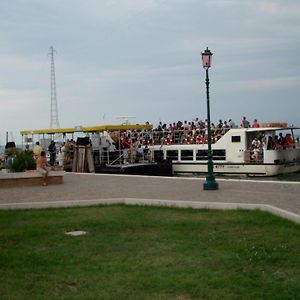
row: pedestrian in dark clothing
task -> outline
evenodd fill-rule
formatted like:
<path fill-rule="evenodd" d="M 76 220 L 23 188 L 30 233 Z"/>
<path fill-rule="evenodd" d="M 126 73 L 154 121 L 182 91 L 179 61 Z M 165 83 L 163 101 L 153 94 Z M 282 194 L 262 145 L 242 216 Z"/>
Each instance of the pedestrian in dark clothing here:
<path fill-rule="evenodd" d="M 50 165 L 53 166 L 55 165 L 56 157 L 56 146 L 54 141 L 52 140 L 48 148 L 48 150 L 50 154 Z"/>

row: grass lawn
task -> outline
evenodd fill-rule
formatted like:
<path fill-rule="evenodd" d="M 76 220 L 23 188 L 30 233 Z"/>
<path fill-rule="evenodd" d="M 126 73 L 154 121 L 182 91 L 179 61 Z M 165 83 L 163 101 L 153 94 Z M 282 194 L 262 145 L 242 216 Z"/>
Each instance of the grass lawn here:
<path fill-rule="evenodd" d="M 300 226 L 286 220 L 258 211 L 218 211 L 117 205 L 81 208 L 11 211 L 0 211 L 0 299 L 7 299 L 300 299 Z M 74 237 L 65 235 L 65 231 L 86 230 L 88 235 Z"/>

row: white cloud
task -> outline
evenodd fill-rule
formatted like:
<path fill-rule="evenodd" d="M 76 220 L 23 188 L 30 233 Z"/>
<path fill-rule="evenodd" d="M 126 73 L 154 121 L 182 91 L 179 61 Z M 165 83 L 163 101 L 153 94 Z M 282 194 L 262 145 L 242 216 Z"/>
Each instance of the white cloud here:
<path fill-rule="evenodd" d="M 242 1 L 238 0 L 207 0 L 205 5 L 217 7 L 219 8 L 230 7 L 240 5 Z"/>
<path fill-rule="evenodd" d="M 269 0 L 265 0 L 263 1 L 257 1 L 256 5 L 255 5 L 261 12 L 266 13 L 272 16 L 278 17 L 295 18 L 293 17 L 300 18 L 300 2 L 296 3 L 296 1 L 279 1 Z"/>
<path fill-rule="evenodd" d="M 251 9 L 252 11 L 261 12 L 267 15 L 279 17 L 285 17 L 289 18 L 294 17 L 300 18 L 300 3 L 294 0 L 254 0 L 250 1 L 236 0 L 206 0 L 206 5 L 216 7 L 222 9 L 226 8 L 237 7 L 247 9 Z"/>
<path fill-rule="evenodd" d="M 14 89 L 10 90 L 4 89 L 0 89 L 0 103 L 7 103 L 7 105 L 5 105 L 5 112 L 15 112 L 13 111 L 25 112 L 29 109 L 28 108 L 34 109 L 36 107 L 40 105 L 41 105 L 41 107 L 43 102 L 47 101 L 47 94 L 46 96 L 43 90 L 18 90 Z"/>
<path fill-rule="evenodd" d="M 253 79 L 241 80 L 223 81 L 222 83 L 218 83 L 218 86 L 225 90 L 232 91 L 239 91 L 241 90 L 247 92 L 247 91 L 262 90 L 266 91 L 269 90 L 273 91 L 275 90 L 279 90 L 292 88 L 296 88 L 300 89 L 300 76 L 290 76 L 288 77 L 267 78 L 261 79 Z"/>
<path fill-rule="evenodd" d="M 226 107 L 240 115 L 244 107 L 236 108 L 235 98 L 241 95 L 246 98 L 251 96 L 270 98 L 280 102 L 279 94 L 288 94 L 294 111 L 300 110 L 295 95 L 300 95 L 300 77 L 298 53 L 300 49 L 299 38 L 300 34 L 299 9 L 300 2 L 296 0 L 202 0 L 63 0 L 42 1 L 38 0 L 3 0 L 1 4 L 0 19 L 1 46 L 0 51 L 0 105 L 7 108 L 8 114 L 1 114 L 0 129 L 9 127 L 19 129 L 48 127 L 50 111 L 50 61 L 47 53 L 50 45 L 57 49 L 56 64 L 56 77 L 60 124 L 66 127 L 78 122 L 89 124 L 104 112 L 108 115 L 124 114 L 141 116 L 145 119 L 156 120 L 159 114 L 188 118 L 200 104 L 199 98 L 204 97 L 204 73 L 201 67 L 201 52 L 208 46 L 214 54 L 211 76 L 212 82 L 212 93 L 218 93 L 222 99 L 227 96 Z"/>
<path fill-rule="evenodd" d="M 36 70 L 44 69 L 45 65 L 39 61 L 32 58 L 30 58 L 20 54 L 11 54 L 3 56 L 5 55 L 0 56 L 0 67 L 2 70 L 8 70 L 12 69 L 16 71 L 17 72 L 21 71 Z M 45 56 L 45 61 L 46 59 L 46 54 Z"/>
<path fill-rule="evenodd" d="M 50 71 L 49 72 L 50 64 L 46 56 L 44 61 L 39 60 L 40 57 L 31 57 L 14 54 L 9 55 L 0 55 L 0 87 L 7 89 L 22 90 L 31 89 L 35 89 L 39 88 L 48 84 Z"/>
<path fill-rule="evenodd" d="M 143 14 L 147 14 L 152 13 L 156 11 L 162 11 L 167 10 L 170 6 L 172 2 L 171 0 L 163 0 L 165 1 L 157 0 L 146 1 L 136 0 L 125 0 L 121 1 L 113 0 L 100 1 L 94 0 L 95 1 L 89 1 L 88 5 L 86 2 L 78 1 L 75 10 L 80 14 L 86 16 L 90 19 L 97 20 L 97 22 L 106 24 L 117 23 L 124 23 L 129 19 L 136 15 Z M 177 4 L 175 3 L 178 2 L 173 0 L 173 4 Z"/>

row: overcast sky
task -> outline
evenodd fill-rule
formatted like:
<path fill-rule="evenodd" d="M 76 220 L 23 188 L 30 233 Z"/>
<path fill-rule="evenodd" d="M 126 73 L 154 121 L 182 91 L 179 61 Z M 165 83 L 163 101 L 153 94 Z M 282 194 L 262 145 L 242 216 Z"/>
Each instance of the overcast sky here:
<path fill-rule="evenodd" d="M 168 123 L 179 120 L 191 120 L 198 116 L 202 119 L 206 118 L 205 72 L 201 62 L 201 53 L 207 46 L 213 53 L 213 64 L 210 70 L 211 113 L 212 121 L 232 119 L 238 124 L 244 115 L 252 122 L 255 117 L 260 121 L 285 121 L 300 126 L 300 0 L 292 0 L 103 0 L 2 0 L 0 6 L 0 99 L 1 107 L 0 130 L 0 144 L 5 143 L 5 131 L 9 132 L 10 139 L 18 139 L 20 130 L 50 128 L 50 62 L 49 49 L 52 45 L 56 51 L 55 60 L 58 109 L 60 127 L 70 127 L 81 125 L 120 124 L 119 116 L 132 116 L 131 123 L 151 122 L 156 126 L 159 121 Z"/>

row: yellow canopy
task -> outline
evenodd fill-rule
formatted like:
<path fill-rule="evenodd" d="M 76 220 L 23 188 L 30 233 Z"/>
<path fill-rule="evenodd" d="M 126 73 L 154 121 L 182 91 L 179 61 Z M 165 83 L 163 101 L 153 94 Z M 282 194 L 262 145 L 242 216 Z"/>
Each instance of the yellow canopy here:
<path fill-rule="evenodd" d="M 86 127 L 78 126 L 71 128 L 51 129 L 29 130 L 25 130 L 20 132 L 22 136 L 23 135 L 46 134 L 52 134 L 61 133 L 63 134 L 79 132 L 95 132 L 112 131 L 133 130 L 141 130 L 145 129 L 148 130 L 153 128 L 153 125 L 149 124 L 138 124 L 136 125 L 108 125 L 96 126 Z"/>

